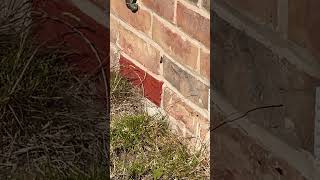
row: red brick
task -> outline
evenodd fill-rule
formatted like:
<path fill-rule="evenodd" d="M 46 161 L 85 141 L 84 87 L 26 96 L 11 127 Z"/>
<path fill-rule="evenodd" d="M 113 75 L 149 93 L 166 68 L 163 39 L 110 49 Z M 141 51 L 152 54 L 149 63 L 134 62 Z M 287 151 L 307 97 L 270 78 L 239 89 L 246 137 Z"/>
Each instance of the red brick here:
<path fill-rule="evenodd" d="M 155 12 L 160 16 L 170 21 L 171 22 L 173 22 L 174 14 L 174 4 L 175 0 L 143 0 L 143 4 L 147 7 L 151 9 Z"/>
<path fill-rule="evenodd" d="M 200 74 L 207 79 L 210 80 L 210 53 L 207 53 L 201 50 L 200 57 Z"/>
<path fill-rule="evenodd" d="M 190 132 L 194 135 L 196 135 L 197 127 L 197 126 L 200 122 L 203 125 L 201 126 L 204 130 L 205 126 L 204 122 L 208 122 L 209 121 L 197 112 L 195 111 L 189 106 L 183 102 L 182 101 L 173 91 L 168 88 L 164 88 L 164 93 L 163 106 L 165 111 L 171 116 L 178 121 L 183 123 Z"/>
<path fill-rule="evenodd" d="M 148 12 L 142 9 L 139 9 L 136 13 L 132 13 L 127 7 L 124 0 L 111 0 L 110 4 L 111 6 L 111 13 L 116 15 L 126 22 L 128 23 L 136 29 L 145 33 L 147 33 L 150 31 L 151 25 L 151 14 Z"/>
<path fill-rule="evenodd" d="M 64 2 L 60 1 L 47 1 L 33 0 L 33 7 L 35 11 L 41 9 L 47 13 L 49 17 L 55 17 L 73 26 L 78 26 L 89 27 L 87 28 L 79 29 L 89 40 L 96 48 L 101 59 L 107 70 L 109 66 L 109 42 L 109 34 L 108 30 L 102 25 L 98 23 L 93 19 L 84 13 L 79 9 L 68 1 Z M 45 20 L 40 18 L 34 17 L 34 22 L 40 26 L 35 26 L 35 38 L 43 42 L 47 40 L 49 45 L 54 45 L 61 44 L 61 42 L 66 42 L 64 45 L 79 53 L 68 57 L 68 61 L 74 65 L 79 70 L 84 73 L 94 73 L 97 69 L 99 65 L 95 54 L 87 43 L 76 33 L 70 34 L 71 30 L 66 24 L 52 20 L 47 19 Z M 77 21 L 67 16 L 63 15 L 64 12 L 68 12 L 79 18 L 80 22 Z"/>
<path fill-rule="evenodd" d="M 191 69 L 194 70 L 196 69 L 198 53 L 198 48 L 193 44 L 189 41 L 182 38 L 179 34 L 175 32 L 169 27 L 165 25 L 159 20 L 156 18 L 154 18 L 153 25 L 153 34 L 152 34 L 154 41 L 158 43 L 164 50 L 177 60 L 180 64 L 185 65 Z"/>
<path fill-rule="evenodd" d="M 123 51 L 132 58 L 138 61 L 143 65 L 149 70 L 156 74 L 159 74 L 160 58 L 160 54 L 159 50 L 158 50 L 130 31 L 119 25 L 119 43 Z"/>
<path fill-rule="evenodd" d="M 145 72 L 127 59 L 122 56 L 121 56 L 119 61 L 120 67 L 120 73 L 135 85 L 141 87 L 142 83 L 145 97 L 158 106 L 160 106 L 161 102 L 162 87 L 163 83 L 163 82 L 157 80 L 149 74 Z"/>
<path fill-rule="evenodd" d="M 177 7 L 177 25 L 185 32 L 205 45 L 205 46 L 210 48 L 210 19 L 206 18 L 194 11 L 188 8 L 180 2 L 178 2 Z"/>
<path fill-rule="evenodd" d="M 266 0 L 262 1 L 252 0 L 225 0 L 225 2 L 237 9 L 245 13 L 246 14 L 248 14 L 253 18 L 264 24 L 272 24 L 275 28 L 277 25 L 277 0 Z"/>

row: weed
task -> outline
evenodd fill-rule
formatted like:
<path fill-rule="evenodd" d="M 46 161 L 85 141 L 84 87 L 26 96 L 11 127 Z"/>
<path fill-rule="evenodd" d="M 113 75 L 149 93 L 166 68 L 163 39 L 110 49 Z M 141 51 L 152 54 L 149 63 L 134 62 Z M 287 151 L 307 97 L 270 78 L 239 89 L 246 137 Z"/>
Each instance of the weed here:
<path fill-rule="evenodd" d="M 199 179 L 208 179 L 207 172 L 207 162 L 203 155 L 203 151 L 191 151 L 184 139 L 171 132 L 166 118 L 162 116 L 149 116 L 143 111 L 142 96 L 137 89 L 133 86 L 124 78 L 118 73 L 113 71 L 111 81 L 111 88 L 118 84 L 116 95 L 111 94 L 111 98 L 119 98 L 110 101 L 116 102 L 111 107 L 111 112 L 114 114 L 111 119 L 110 141 L 111 155 L 111 178 L 114 179 Z M 135 111 L 122 105 L 132 103 L 137 104 L 139 110 Z"/>
<path fill-rule="evenodd" d="M 28 28 L 6 30 L 12 21 L 6 20 L 0 22 L 0 150 L 0 179 L 27 179 L 31 178 L 46 179 L 86 179 L 98 177 L 107 177 L 108 155 L 106 147 L 108 135 L 107 127 L 108 117 L 102 97 L 98 97 L 95 83 L 96 77 L 89 78 L 84 75 L 77 75 L 64 63 L 69 51 L 59 48 L 50 48 L 40 45 L 33 39 L 33 35 Z"/>

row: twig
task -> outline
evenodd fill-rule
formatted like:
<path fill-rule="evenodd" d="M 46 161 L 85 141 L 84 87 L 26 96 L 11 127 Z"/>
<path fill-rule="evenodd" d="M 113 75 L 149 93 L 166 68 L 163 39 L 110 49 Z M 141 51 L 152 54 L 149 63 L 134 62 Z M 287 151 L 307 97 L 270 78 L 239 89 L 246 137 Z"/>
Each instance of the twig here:
<path fill-rule="evenodd" d="M 142 80 L 141 78 L 137 72 L 133 70 L 133 71 L 139 79 L 140 80 L 140 84 L 136 85 L 139 86 L 141 85 L 142 92 L 142 96 L 145 97 L 145 92 L 143 82 L 145 81 L 147 73 L 145 71 L 144 73 L 144 77 Z M 137 68 L 132 65 L 129 65 L 129 66 L 134 68 L 135 69 Z"/>
<path fill-rule="evenodd" d="M 219 128 L 229 123 L 231 123 L 235 121 L 239 120 L 247 116 L 249 113 L 259 110 L 271 108 L 276 108 L 283 107 L 283 104 L 278 104 L 280 105 L 275 105 L 263 106 L 257 107 L 253 109 L 249 110 L 242 115 L 231 120 L 228 120 L 221 123 L 215 127 L 211 128 L 210 127 L 210 131 L 214 131 Z"/>
<path fill-rule="evenodd" d="M 106 76 L 105 71 L 103 68 L 103 65 L 100 57 L 98 52 L 96 48 L 88 38 L 80 31 L 72 25 L 60 19 L 56 18 L 50 17 L 46 15 L 46 19 L 52 20 L 56 22 L 61 23 L 67 26 L 79 35 L 81 36 L 84 41 L 88 44 L 95 55 L 98 62 L 101 67 L 101 72 L 102 74 L 105 87 L 106 94 L 106 98 L 107 100 L 109 96 L 108 89 L 108 85 Z"/>
<path fill-rule="evenodd" d="M 9 94 L 11 95 L 15 90 L 18 84 L 19 84 L 23 77 L 25 72 L 27 69 L 29 65 L 38 51 L 40 47 L 41 47 L 47 42 L 43 42 L 45 43 L 40 44 L 33 53 L 27 62 L 27 63 L 24 67 L 24 68 L 19 77 L 15 83 Z"/>
<path fill-rule="evenodd" d="M 21 123 L 14 110 L 11 106 L 12 105 L 8 105 L 9 108 L 12 113 L 13 113 L 14 117 L 18 123 L 21 129 L 23 130 L 24 129 Z"/>
<path fill-rule="evenodd" d="M 40 146 L 36 146 L 34 147 L 29 147 L 21 149 L 19 149 L 19 150 L 14 152 L 13 154 L 17 155 L 21 155 L 22 154 L 27 153 L 31 150 L 42 148 Z"/>

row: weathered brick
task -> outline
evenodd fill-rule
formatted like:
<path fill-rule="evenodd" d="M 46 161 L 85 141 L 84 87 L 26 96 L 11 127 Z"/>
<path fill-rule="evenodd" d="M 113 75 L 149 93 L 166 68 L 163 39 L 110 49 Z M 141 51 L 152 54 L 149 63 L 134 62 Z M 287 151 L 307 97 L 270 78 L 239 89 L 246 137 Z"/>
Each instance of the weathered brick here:
<path fill-rule="evenodd" d="M 125 3 L 125 1 L 115 0 L 111 0 L 110 5 L 111 3 L 111 13 L 116 15 L 120 17 L 123 20 L 128 23 L 136 29 L 145 33 L 147 33 L 150 31 L 151 25 L 151 14 L 148 12 L 142 9 L 139 9 L 136 13 L 132 13 L 127 7 Z"/>
<path fill-rule="evenodd" d="M 284 108 L 270 108 L 250 115 L 250 121 L 264 128 L 272 134 L 293 147 L 304 149 L 313 152 L 314 124 L 314 119 L 315 87 L 320 86 L 320 78 L 313 77 L 299 69 L 296 65 L 292 64 L 286 59 L 279 56 L 259 42 L 233 27 L 227 22 L 216 16 L 215 17 L 215 37 L 216 50 L 212 68 L 215 90 L 219 92 L 236 108 L 240 111 L 244 112 L 255 107 L 267 105 L 277 105 L 282 104 Z M 293 127 L 288 128 L 287 124 Z M 300 122 L 303 118 L 303 123 Z"/>
<path fill-rule="evenodd" d="M 210 53 L 205 52 L 202 50 L 200 54 L 200 74 L 204 77 L 209 80 L 210 78 Z"/>
<path fill-rule="evenodd" d="M 208 86 L 207 86 L 188 73 L 184 71 L 172 62 L 167 57 L 163 57 L 163 72 L 165 79 L 169 82 L 185 97 L 193 102 L 200 107 L 206 109 L 208 108 Z"/>
<path fill-rule="evenodd" d="M 101 8 L 104 9 L 106 9 L 107 5 L 107 2 L 110 2 L 106 0 L 91 0 L 91 1 Z"/>
<path fill-rule="evenodd" d="M 258 1 L 256 0 L 224 0 L 225 2 L 244 13 L 250 15 L 250 17 L 256 20 L 261 23 L 266 24 L 272 24 L 275 28 L 277 25 L 277 0 Z"/>
<path fill-rule="evenodd" d="M 244 130 L 239 128 L 233 128 L 227 125 L 222 128 L 216 130 L 210 140 L 214 142 L 212 150 L 212 155 L 210 159 L 214 161 L 215 166 L 212 178 L 214 179 L 237 180 L 273 180 L 277 179 L 286 180 L 307 180 L 307 178 L 302 175 L 300 170 L 295 167 L 277 154 L 270 151 L 261 143 L 253 137 L 255 135 L 248 136 Z M 306 166 L 312 166 L 312 164 L 306 164 Z"/>
<path fill-rule="evenodd" d="M 170 21 L 171 22 L 173 22 L 174 14 L 174 10 L 175 12 L 174 6 L 175 0 L 143 0 L 143 4 L 147 7 L 151 9 L 155 12 L 160 16 Z"/>
<path fill-rule="evenodd" d="M 116 68 L 119 62 L 118 56 L 118 52 L 119 53 L 117 48 L 116 48 L 115 44 L 112 44 L 112 47 L 110 42 L 110 68 L 114 70 L 114 68 Z"/>
<path fill-rule="evenodd" d="M 202 123 L 200 124 L 199 122 L 199 130 L 198 134 L 199 132 L 198 136 L 199 136 L 201 140 L 207 140 L 205 139 L 209 136 L 210 138 L 210 123 L 207 119 L 205 122 L 206 123 Z"/>
<path fill-rule="evenodd" d="M 160 52 L 154 47 L 136 35 L 132 32 L 124 28 L 123 26 L 119 25 L 119 43 L 122 50 L 124 52 L 132 58 L 136 60 L 146 67 L 149 70 L 156 74 L 159 74 L 160 58 Z"/>
<path fill-rule="evenodd" d="M 310 0 L 310 6 L 309 4 L 310 9 L 308 9 L 307 20 L 308 23 L 307 26 L 308 39 L 307 44 L 308 48 L 310 48 L 312 52 L 319 60 L 320 63 L 320 38 L 319 34 L 320 30 L 320 15 L 318 11 L 319 11 L 320 5 L 320 1 L 316 0 Z"/>
<path fill-rule="evenodd" d="M 198 0 L 186 0 L 189 1 L 191 3 L 195 4 L 195 6 L 198 2 Z"/>
<path fill-rule="evenodd" d="M 205 127 L 205 122 L 209 123 L 208 120 L 201 115 L 197 112 L 195 111 L 189 106 L 183 102 L 182 101 L 173 91 L 168 88 L 164 88 L 164 95 L 163 104 L 164 108 L 167 113 L 178 121 L 183 123 L 187 129 L 188 130 L 195 136 L 197 132 L 197 125 L 201 123 L 203 130 Z"/>
<path fill-rule="evenodd" d="M 292 1 L 288 1 L 288 38 L 293 41 L 302 46 L 306 46 L 306 38 L 307 40 L 306 33 L 307 7 L 307 1 L 305 0 L 290 0 Z"/>
<path fill-rule="evenodd" d="M 115 43 L 117 40 L 117 36 L 118 32 L 119 24 L 116 20 L 115 18 L 111 17 L 110 18 L 110 42 Z"/>
<path fill-rule="evenodd" d="M 205 45 L 205 46 L 210 47 L 210 19 L 204 17 L 190 9 L 189 9 L 184 5 L 180 2 L 178 2 L 177 7 L 177 25 L 185 32 L 201 42 Z"/>
<path fill-rule="evenodd" d="M 134 85 L 140 87 L 138 88 L 143 88 L 144 96 L 147 98 L 156 105 L 160 107 L 161 100 L 162 88 L 163 82 L 160 81 L 156 79 L 152 76 L 135 65 L 129 60 L 122 56 L 120 56 L 119 65 L 120 63 L 120 73 L 130 81 Z"/>
<path fill-rule="evenodd" d="M 202 8 L 203 7 L 208 11 L 210 11 L 210 1 L 212 0 L 203 0 L 202 4 Z"/>
<path fill-rule="evenodd" d="M 182 136 L 184 135 L 184 131 L 186 128 L 185 124 L 184 123 L 180 121 L 176 121 L 173 123 L 172 123 L 171 119 L 169 122 L 171 126 L 170 128 L 172 128 L 173 132 L 174 132 L 178 135 Z"/>
<path fill-rule="evenodd" d="M 193 44 L 189 41 L 181 37 L 178 33 L 174 32 L 171 28 L 165 25 L 159 20 L 156 18 L 154 18 L 153 25 L 153 32 L 152 36 L 154 41 L 160 45 L 165 51 L 177 60 L 180 64 L 185 65 L 191 69 L 194 70 L 196 69 L 198 53 L 198 48 Z"/>
<path fill-rule="evenodd" d="M 293 0 L 289 2 L 289 7 L 288 30 L 288 38 L 292 41 L 303 47 L 307 48 L 312 54 L 320 60 L 320 38 L 319 34 L 320 30 L 320 14 L 317 12 L 320 7 L 320 1 L 316 0 L 311 0 L 307 1 L 303 0 Z"/>

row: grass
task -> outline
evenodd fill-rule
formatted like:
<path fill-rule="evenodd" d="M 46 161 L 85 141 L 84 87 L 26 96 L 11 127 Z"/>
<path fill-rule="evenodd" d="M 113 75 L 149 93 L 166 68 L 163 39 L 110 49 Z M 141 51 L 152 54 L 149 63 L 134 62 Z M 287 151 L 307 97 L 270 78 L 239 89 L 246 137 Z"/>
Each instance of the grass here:
<path fill-rule="evenodd" d="M 204 164 L 205 160 L 201 157 L 201 152 L 191 152 L 187 145 L 178 137 L 171 133 L 165 120 L 155 120 L 155 118 L 140 114 L 136 115 L 132 115 L 112 121 L 111 136 L 111 142 L 112 174 L 115 179 L 139 179 L 143 178 L 148 179 L 208 179 L 205 173 L 206 169 Z"/>
<path fill-rule="evenodd" d="M 7 52 L 0 55 L 0 132 L 2 139 L 0 142 L 0 151 L 1 155 L 0 160 L 1 165 L 0 169 L 1 175 L 19 174 L 20 172 L 27 173 L 45 174 L 44 165 L 50 165 L 50 168 L 57 172 L 62 176 L 71 176 L 79 174 L 83 176 L 88 173 L 88 167 L 97 165 L 106 168 L 107 158 L 105 147 L 107 134 L 107 117 L 104 105 L 96 94 L 96 90 L 92 80 L 88 80 L 84 77 L 77 77 L 62 63 L 62 58 L 58 53 L 53 51 L 35 53 L 33 44 L 24 45 L 20 42 L 19 46 L 8 49 Z"/>
<path fill-rule="evenodd" d="M 144 112 L 143 108 L 142 99 L 143 99 L 142 92 L 138 88 L 134 88 L 130 82 L 122 76 L 119 72 L 115 70 L 117 68 L 113 67 L 115 68 L 112 68 L 112 72 L 110 74 L 111 78 L 110 79 L 110 94 L 111 116 L 114 117 L 118 117 L 135 114 L 140 114 Z"/>
<path fill-rule="evenodd" d="M 65 60 L 70 51 L 59 48 L 50 48 L 41 46 L 33 39 L 33 35 L 27 27 L 6 29 L 11 26 L 17 27 L 13 23 L 18 21 L 12 20 L 10 14 L 6 17 L 0 17 L 6 21 L 0 21 L 0 144 L 0 179 L 104 179 L 108 177 L 108 161 L 109 157 L 106 147 L 108 135 L 108 117 L 105 104 L 97 94 L 98 89 L 95 82 L 98 77 L 87 78 L 87 76 L 74 73 L 74 69 L 67 66 Z"/>
<path fill-rule="evenodd" d="M 208 179 L 208 163 L 203 150 L 196 151 L 189 148 L 186 141 L 172 132 L 169 127 L 167 119 L 161 115 L 149 116 L 144 112 L 141 92 L 130 84 L 127 80 L 117 73 L 113 71 L 111 82 L 111 89 L 114 88 L 111 94 L 112 114 L 110 135 L 111 139 L 111 175 L 112 179 Z M 136 108 L 132 109 L 130 104 L 136 104 Z"/>
<path fill-rule="evenodd" d="M 108 135 L 108 115 L 102 97 L 98 96 L 96 82 L 98 77 L 89 77 L 78 74 L 64 63 L 69 52 L 63 49 L 43 47 L 34 41 L 33 36 L 23 24 L 14 30 L 8 27 L 12 26 L 17 27 L 12 23 L 16 22 L 10 14 L 19 14 L 13 9 L 6 17 L 0 19 L 0 158 L 0 179 L 86 179 L 108 179 L 109 155 L 107 151 Z M 207 179 L 207 163 L 202 151 L 192 151 L 184 140 L 171 132 L 165 117 L 159 116 L 149 117 L 144 111 L 141 92 L 135 88 L 118 73 L 112 73 L 111 83 L 111 113 L 112 117 L 110 135 L 110 166 L 112 179 Z"/>

